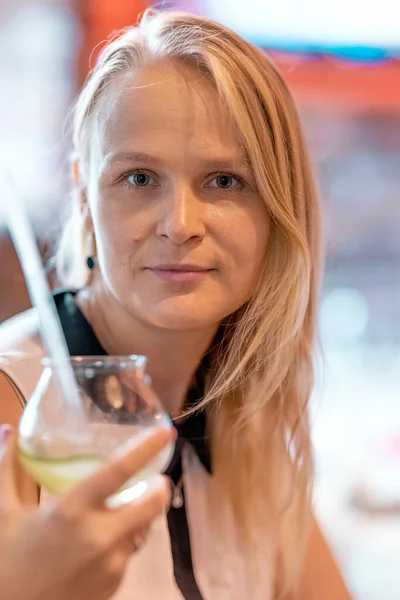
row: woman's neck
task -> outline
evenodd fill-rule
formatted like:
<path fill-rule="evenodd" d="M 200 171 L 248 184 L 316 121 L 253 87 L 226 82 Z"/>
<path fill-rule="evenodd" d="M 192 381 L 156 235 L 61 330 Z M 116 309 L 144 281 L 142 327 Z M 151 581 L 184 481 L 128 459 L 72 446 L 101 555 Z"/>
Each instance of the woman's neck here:
<path fill-rule="evenodd" d="M 99 341 L 108 354 L 115 355 L 143 354 L 148 358 L 148 371 L 152 381 L 152 387 L 162 403 L 165 410 L 173 417 L 179 416 L 183 410 L 189 388 L 193 380 L 197 367 L 210 345 L 218 328 L 218 324 L 206 328 L 194 330 L 173 330 L 157 327 L 133 317 L 124 310 L 114 297 L 109 294 L 97 293 L 95 289 L 87 288 L 76 295 L 77 304 L 92 327 Z"/>

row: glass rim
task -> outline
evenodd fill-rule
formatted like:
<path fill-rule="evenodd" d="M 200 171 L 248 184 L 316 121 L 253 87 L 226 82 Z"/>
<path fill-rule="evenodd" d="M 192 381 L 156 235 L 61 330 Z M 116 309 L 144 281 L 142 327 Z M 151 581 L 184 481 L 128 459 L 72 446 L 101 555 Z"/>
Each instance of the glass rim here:
<path fill-rule="evenodd" d="M 127 363 L 122 368 L 128 368 L 135 367 L 141 370 L 145 369 L 147 365 L 147 357 L 143 355 L 134 355 L 74 355 L 69 357 L 69 361 L 72 367 L 78 367 L 80 366 L 90 368 L 90 367 L 94 368 L 104 366 L 113 367 L 111 366 L 121 367 L 123 363 Z M 46 367 L 55 365 L 55 360 L 47 356 L 41 359 L 42 365 Z"/>

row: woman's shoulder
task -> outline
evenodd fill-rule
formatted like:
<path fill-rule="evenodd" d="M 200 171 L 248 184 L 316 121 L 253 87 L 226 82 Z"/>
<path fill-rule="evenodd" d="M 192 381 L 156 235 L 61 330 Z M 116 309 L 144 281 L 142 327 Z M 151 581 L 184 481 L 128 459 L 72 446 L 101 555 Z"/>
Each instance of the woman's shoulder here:
<path fill-rule="evenodd" d="M 42 347 L 39 329 L 39 320 L 37 311 L 34 307 L 15 316 L 0 324 L 0 355 L 18 352 L 19 350 L 23 352 L 38 353 L 42 353 Z M 55 291 L 53 295 L 56 309 L 59 315 L 64 312 L 71 313 L 71 306 L 76 307 L 73 298 L 75 291 L 61 289 Z"/>
<path fill-rule="evenodd" d="M 42 369 L 42 365 L 41 361 L 44 355 L 43 348 L 39 334 L 38 321 L 38 317 L 35 309 L 30 309 L 22 313 L 13 317 L 0 325 L 0 373 L 12 382 L 18 389 L 25 398 L 29 397 L 35 388 L 37 381 Z"/>
<path fill-rule="evenodd" d="M 40 341 L 38 316 L 36 310 L 32 308 L 9 319 L 0 325 L 0 355 L 7 355 L 22 351 L 33 350 L 39 346 L 41 346 Z"/>

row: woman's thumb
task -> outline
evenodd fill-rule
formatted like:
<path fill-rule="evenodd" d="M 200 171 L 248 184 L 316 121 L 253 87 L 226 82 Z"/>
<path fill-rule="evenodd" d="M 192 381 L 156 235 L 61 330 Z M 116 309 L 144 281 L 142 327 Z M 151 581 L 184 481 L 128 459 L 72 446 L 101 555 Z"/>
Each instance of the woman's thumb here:
<path fill-rule="evenodd" d="M 12 436 L 13 432 L 13 428 L 9 425 L 8 424 L 4 424 L 0 426 L 0 451 L 2 454 Z"/>
<path fill-rule="evenodd" d="M 16 441 L 14 431 L 12 427 L 8 425 L 1 425 L 0 428 L 0 510 L 14 509 L 18 503 L 18 497 L 16 481 Z"/>

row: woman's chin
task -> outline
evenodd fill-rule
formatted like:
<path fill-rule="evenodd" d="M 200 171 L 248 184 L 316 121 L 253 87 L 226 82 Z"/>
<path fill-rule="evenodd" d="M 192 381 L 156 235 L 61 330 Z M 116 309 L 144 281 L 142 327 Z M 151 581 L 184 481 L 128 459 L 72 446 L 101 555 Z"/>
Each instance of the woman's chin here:
<path fill-rule="evenodd" d="M 154 326 L 170 330 L 187 330 L 207 328 L 217 325 L 222 319 L 224 315 L 218 313 L 215 309 L 215 304 L 209 302 L 205 303 L 203 302 L 190 301 L 187 297 L 163 302 L 156 304 L 150 303 L 141 307 L 142 320 Z"/>
<path fill-rule="evenodd" d="M 215 319 L 208 319 L 206 315 L 196 315 L 192 313 L 190 314 L 172 312 L 168 313 L 163 313 L 161 314 L 154 314 L 152 318 L 148 318 L 148 321 L 155 326 L 159 328 L 178 331 L 178 330 L 185 331 L 197 329 L 208 328 L 216 323 Z"/>

